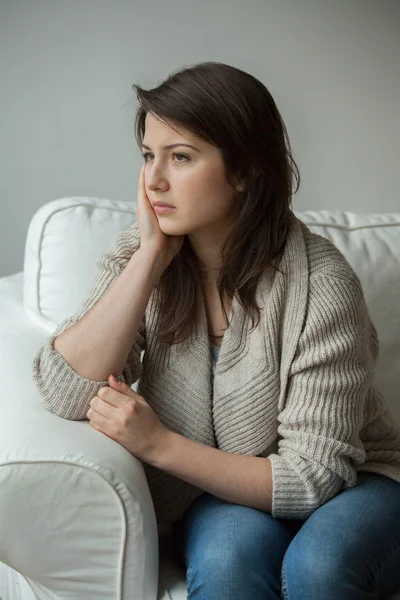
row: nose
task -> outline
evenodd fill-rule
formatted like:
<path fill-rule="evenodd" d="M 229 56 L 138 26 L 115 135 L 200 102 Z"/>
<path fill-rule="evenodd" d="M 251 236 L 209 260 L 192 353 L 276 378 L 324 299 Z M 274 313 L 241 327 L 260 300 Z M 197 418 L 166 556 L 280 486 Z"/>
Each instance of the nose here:
<path fill-rule="evenodd" d="M 145 184 L 147 189 L 151 191 L 160 190 L 164 191 L 168 189 L 168 183 L 166 178 L 161 167 L 160 167 L 154 163 L 151 165 L 146 165 L 145 172 Z"/>

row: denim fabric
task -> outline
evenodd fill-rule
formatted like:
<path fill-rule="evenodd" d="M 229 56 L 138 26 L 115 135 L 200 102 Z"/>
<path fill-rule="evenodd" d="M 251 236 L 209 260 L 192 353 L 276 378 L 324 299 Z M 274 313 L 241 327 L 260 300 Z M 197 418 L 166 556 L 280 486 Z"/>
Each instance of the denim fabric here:
<path fill-rule="evenodd" d="M 205 492 L 194 502 L 180 521 L 174 523 L 173 534 L 175 559 L 185 570 L 189 600 L 384 600 L 400 589 L 400 484 L 380 474 L 359 472 L 356 486 L 344 490 L 314 511 L 306 520 L 277 519 L 260 510 L 227 502 Z"/>

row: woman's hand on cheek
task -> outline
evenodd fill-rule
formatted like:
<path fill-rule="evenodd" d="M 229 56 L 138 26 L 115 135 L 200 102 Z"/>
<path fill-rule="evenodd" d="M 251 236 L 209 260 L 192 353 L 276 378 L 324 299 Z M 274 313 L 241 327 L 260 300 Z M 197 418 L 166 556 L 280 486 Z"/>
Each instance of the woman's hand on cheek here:
<path fill-rule="evenodd" d="M 109 378 L 109 386 L 101 388 L 98 394 L 90 402 L 90 407 L 87 414 L 91 426 L 120 444 L 140 460 L 150 463 L 152 459 L 157 453 L 162 451 L 163 446 L 166 441 L 169 431 L 160 421 L 153 410 L 143 397 L 138 394 L 126 384 L 118 381 L 111 374 Z"/>

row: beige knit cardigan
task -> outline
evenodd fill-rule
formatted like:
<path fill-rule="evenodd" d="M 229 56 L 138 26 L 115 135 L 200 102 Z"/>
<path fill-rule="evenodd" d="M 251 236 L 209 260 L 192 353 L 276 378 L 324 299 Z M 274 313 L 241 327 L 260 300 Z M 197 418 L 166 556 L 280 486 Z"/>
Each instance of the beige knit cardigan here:
<path fill-rule="evenodd" d="M 231 323 L 224 335 L 213 382 L 211 376 L 211 361 L 206 314 L 202 297 L 200 316 L 187 340 L 171 347 L 157 339 L 155 332 L 159 312 L 157 294 L 153 291 L 122 375 L 118 379 L 131 385 L 139 379 L 138 391 L 147 401 L 167 428 L 203 444 L 238 454 L 268 457 L 272 465 L 272 516 L 282 518 L 305 519 L 317 508 L 345 488 L 356 485 L 357 471 L 374 471 L 400 482 L 400 435 L 382 396 L 374 385 L 374 370 L 379 348 L 377 333 L 369 315 L 360 280 L 341 252 L 328 240 L 314 233 L 291 212 L 292 227 L 281 259 L 277 265 L 282 273 L 269 268 L 259 283 L 256 299 L 261 311 L 261 321 L 251 333 L 251 322 L 237 298 L 233 299 L 230 315 Z M 62 322 L 37 353 L 33 362 L 33 376 L 42 406 L 64 419 L 85 420 L 90 401 L 108 381 L 94 381 L 81 377 L 52 346 L 55 337 L 82 317 L 94 305 L 124 268 L 140 242 L 138 227 L 136 223 L 117 234 L 109 251 L 98 259 L 98 271 L 88 295 L 76 314 Z M 143 462 L 154 504 L 158 523 L 171 523 L 178 520 L 203 490 Z"/>

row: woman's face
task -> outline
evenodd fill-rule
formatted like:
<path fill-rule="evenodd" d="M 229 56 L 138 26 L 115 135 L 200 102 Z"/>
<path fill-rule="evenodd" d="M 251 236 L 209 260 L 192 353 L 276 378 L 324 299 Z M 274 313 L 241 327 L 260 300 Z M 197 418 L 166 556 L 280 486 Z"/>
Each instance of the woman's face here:
<path fill-rule="evenodd" d="M 183 235 L 202 231 L 221 232 L 231 225 L 235 217 L 237 209 L 236 192 L 226 181 L 221 150 L 177 126 L 179 133 L 171 127 L 160 121 L 148 113 L 145 122 L 145 133 L 142 150 L 145 155 L 145 182 L 146 192 L 150 202 L 166 202 L 176 207 L 173 212 L 156 215 L 161 229 L 166 235 Z M 176 143 L 175 147 L 166 150 L 165 146 Z M 195 148 L 185 146 L 187 143 Z"/>

